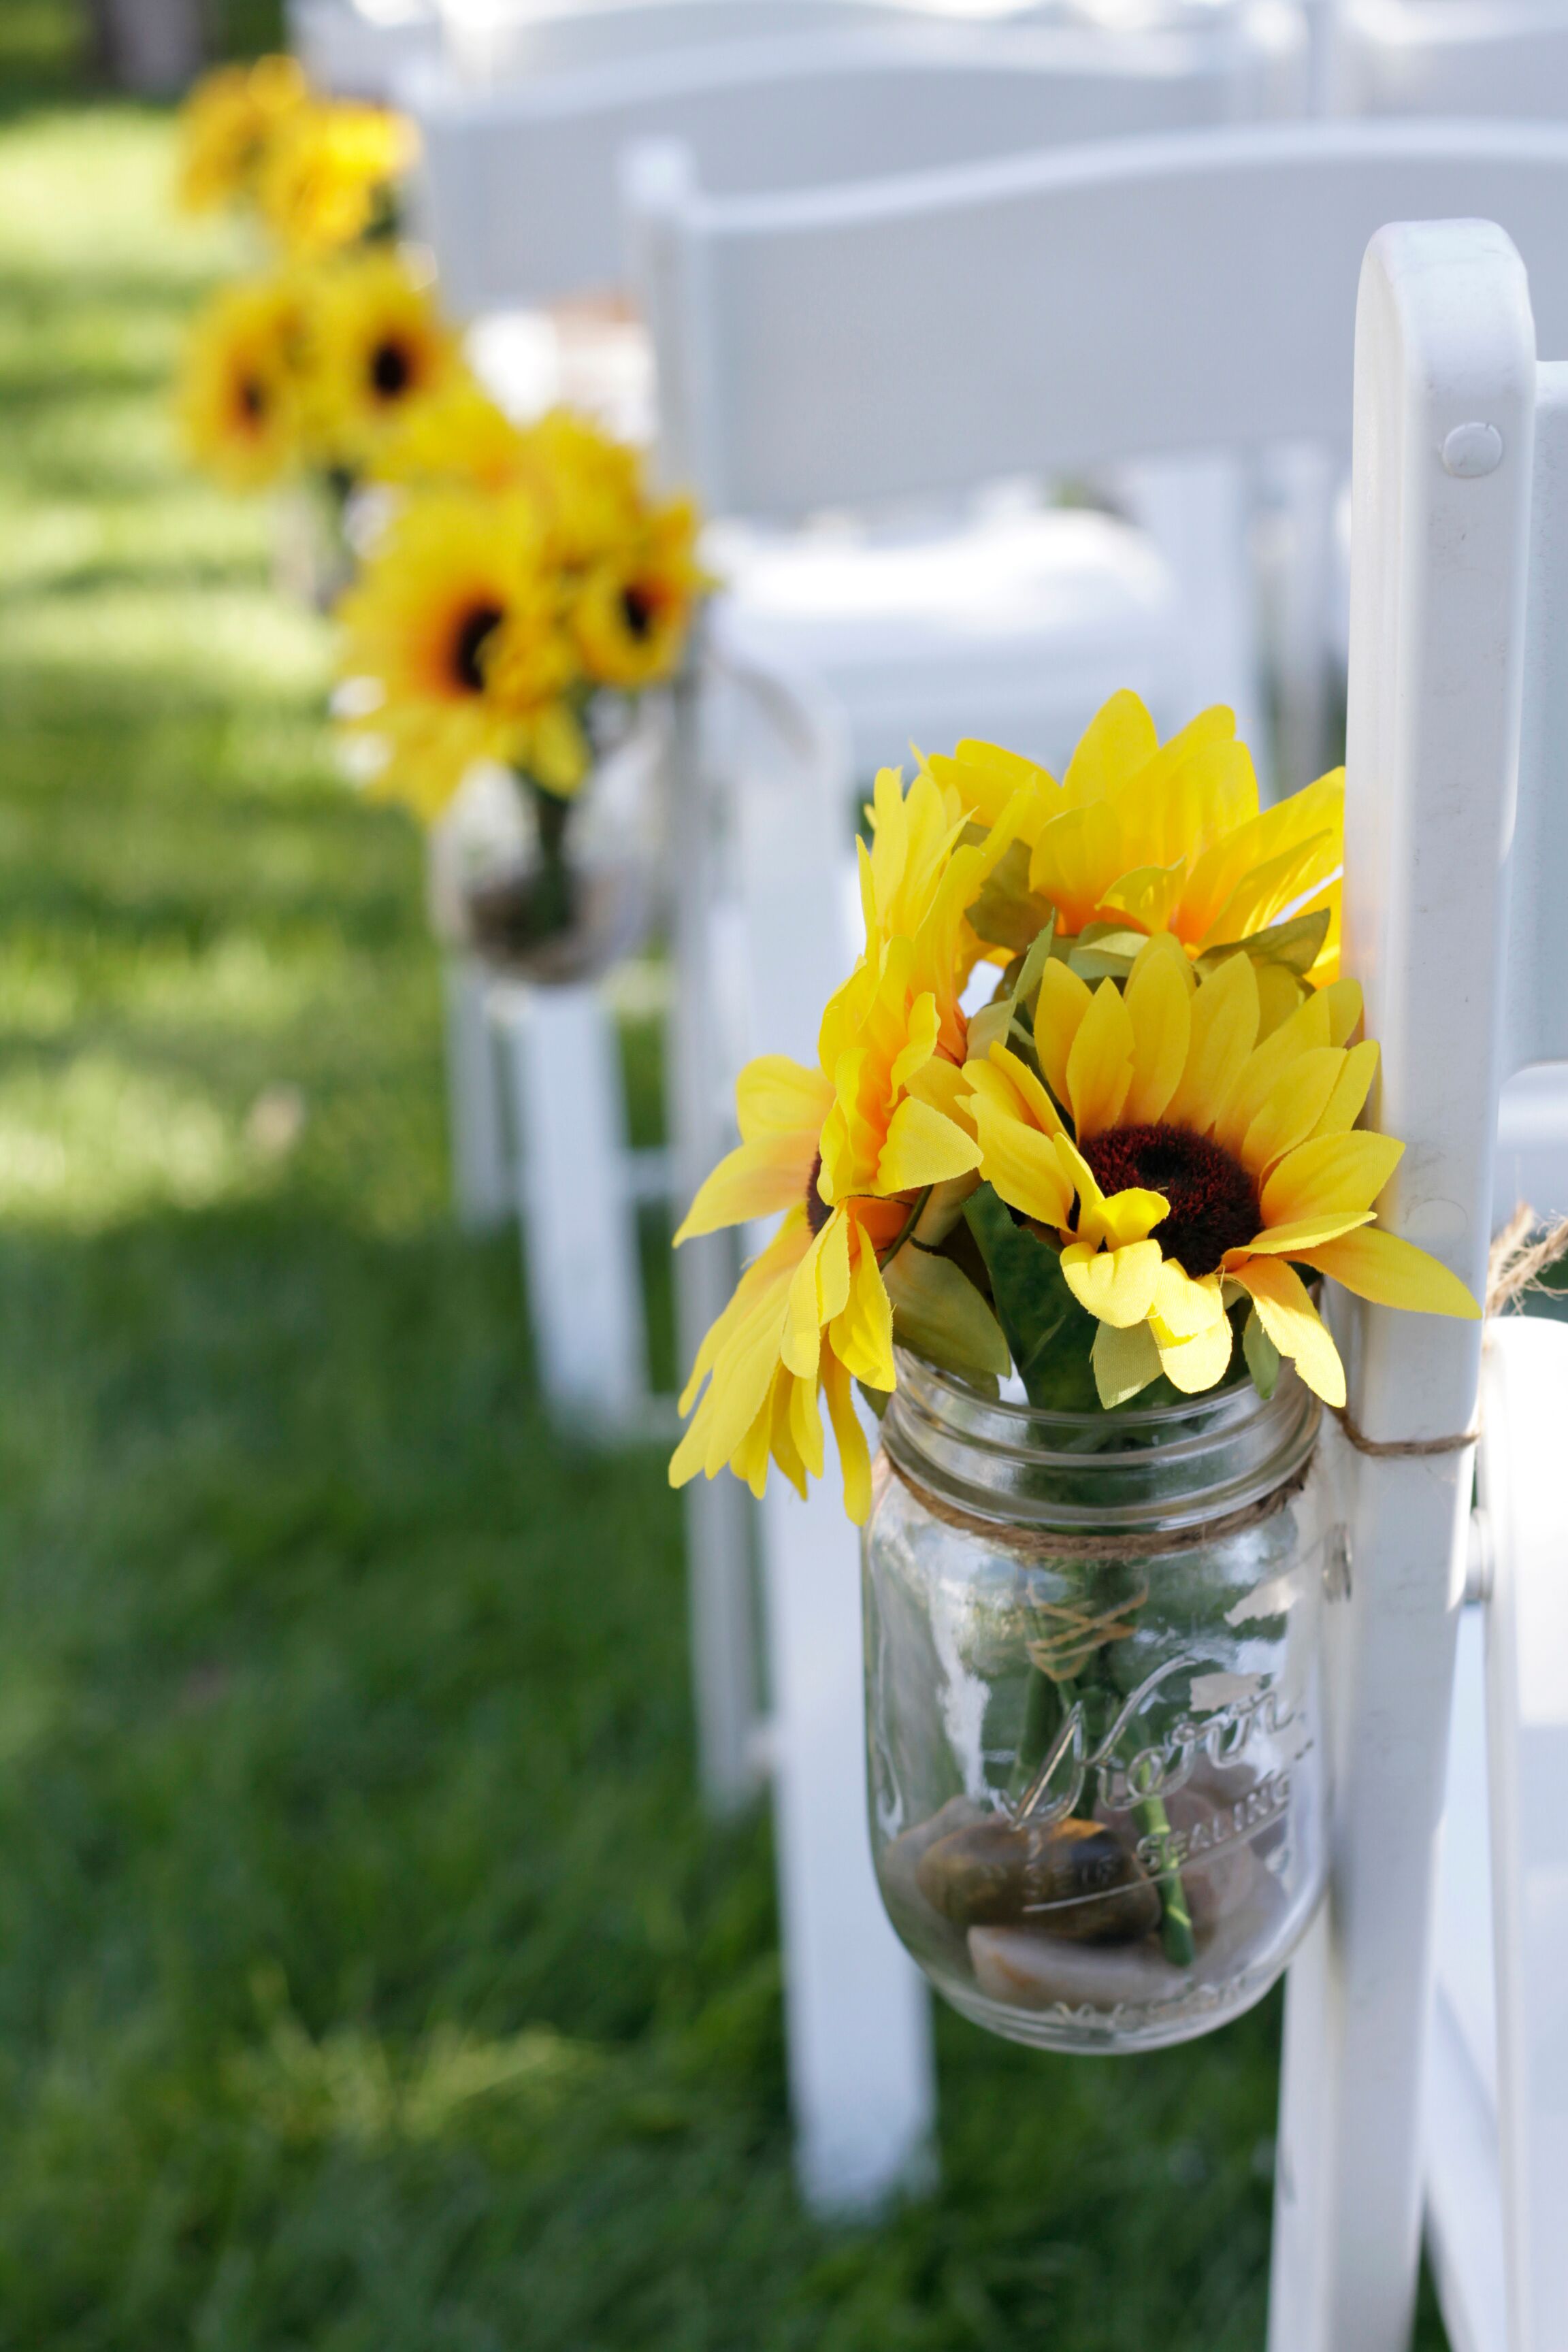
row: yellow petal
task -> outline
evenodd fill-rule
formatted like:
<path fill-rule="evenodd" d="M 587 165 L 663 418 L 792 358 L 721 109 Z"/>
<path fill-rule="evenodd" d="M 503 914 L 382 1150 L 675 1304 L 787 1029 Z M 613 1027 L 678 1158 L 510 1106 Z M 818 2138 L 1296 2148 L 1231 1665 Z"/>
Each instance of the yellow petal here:
<path fill-rule="evenodd" d="M 1179 903 L 1184 877 L 1184 866 L 1179 863 L 1170 866 L 1147 866 L 1136 868 L 1114 880 L 1101 894 L 1097 910 L 1103 916 L 1120 915 L 1126 918 L 1131 928 L 1152 933 L 1164 933 Z"/>
<path fill-rule="evenodd" d="M 1264 1329 L 1281 1355 L 1292 1360 L 1304 1383 L 1331 1406 L 1343 1405 L 1346 1392 L 1343 1368 L 1333 1342 L 1294 1268 L 1281 1259 L 1258 1256 L 1237 1270 L 1236 1278 L 1252 1297 Z"/>
<path fill-rule="evenodd" d="M 1005 1108 L 987 1095 L 977 1093 L 972 1099 L 981 1152 L 981 1172 L 1003 1200 L 1026 1216 L 1048 1225 L 1064 1227 L 1070 1213 L 1073 1187 L 1058 1154 L 1055 1139 L 1021 1118 L 1012 1106 Z"/>
<path fill-rule="evenodd" d="M 1362 991 L 1358 982 L 1349 977 L 1335 980 L 1319 992 L 1330 1013 L 1330 1043 L 1335 1045 L 1346 1045 L 1361 1020 L 1363 1007 Z"/>
<path fill-rule="evenodd" d="M 1128 1401 L 1160 1375 L 1161 1364 L 1158 1349 L 1146 1321 L 1125 1329 L 1103 1321 L 1097 1328 L 1091 1359 L 1100 1401 L 1108 1411 Z"/>
<path fill-rule="evenodd" d="M 1184 1394 L 1201 1394 L 1215 1385 L 1228 1368 L 1233 1348 L 1233 1334 L 1228 1320 L 1224 1315 L 1190 1339 L 1169 1344 L 1162 1342 L 1157 1328 L 1153 1332 L 1162 1370 L 1171 1383 Z"/>
<path fill-rule="evenodd" d="M 1149 711 L 1137 695 L 1124 688 L 1112 695 L 1091 719 L 1072 755 L 1064 782 L 1064 792 L 1074 807 L 1102 795 L 1112 787 L 1136 774 L 1155 754 L 1159 748 L 1157 730 Z"/>
<path fill-rule="evenodd" d="M 1293 1060 L 1270 1090 L 1265 1102 L 1248 1126 L 1240 1154 L 1245 1168 L 1256 1178 L 1263 1179 L 1279 1159 L 1313 1134 L 1331 1099 L 1344 1064 L 1342 1050 L 1326 1046 L 1310 1050 Z"/>
<path fill-rule="evenodd" d="M 1162 1262 L 1158 1243 L 1143 1239 L 1120 1248 L 1095 1251 L 1077 1241 L 1062 1248 L 1061 1263 L 1064 1278 L 1079 1302 L 1100 1319 L 1123 1329 L 1145 1322 L 1155 1298 Z"/>
<path fill-rule="evenodd" d="M 1031 854 L 1028 880 L 1031 890 L 1056 906 L 1062 931 L 1075 935 L 1094 915 L 1105 888 L 1128 865 L 1121 830 L 1111 808 L 1098 801 L 1052 818 L 1043 828 Z"/>
<path fill-rule="evenodd" d="M 910 1096 L 900 1104 L 888 1126 L 887 1139 L 877 1163 L 876 1189 L 886 1194 L 919 1189 L 960 1176 L 981 1164 L 981 1146 L 969 1133 L 923 1101 Z"/>
<path fill-rule="evenodd" d="M 1226 1251 L 1224 1262 L 1227 1271 L 1243 1263 L 1253 1254 L 1294 1256 L 1373 1221 L 1374 1210 L 1353 1211 L 1327 1211 L 1319 1215 L 1265 1229 L 1246 1246 Z"/>
<path fill-rule="evenodd" d="M 844 1310 L 828 1326 L 828 1340 L 833 1352 L 853 1376 L 879 1390 L 892 1390 L 897 1380 L 892 1349 L 892 1309 L 875 1253 L 868 1237 L 858 1230 L 854 1242 L 849 1297 Z"/>
<path fill-rule="evenodd" d="M 1168 1202 L 1158 1192 L 1131 1187 L 1110 1197 L 1103 1193 L 1089 1166 L 1065 1132 L 1055 1139 L 1055 1149 L 1060 1166 L 1079 1202 L 1077 1228 L 1078 1238 L 1093 1249 L 1105 1241 L 1116 1247 L 1144 1239 L 1168 1213 Z"/>
<path fill-rule="evenodd" d="M 675 1244 L 734 1224 L 770 1215 L 803 1198 L 816 1156 L 816 1143 L 787 1135 L 742 1144 L 724 1158 L 702 1183 L 674 1238 Z"/>
<path fill-rule="evenodd" d="M 1068 1102 L 1068 1070 L 1069 1055 L 1079 1030 L 1093 1001 L 1089 985 L 1064 962 L 1053 957 L 1046 965 L 1037 996 L 1034 1033 L 1041 1071 L 1059 1103 Z"/>
<path fill-rule="evenodd" d="M 825 1358 L 822 1371 L 822 1386 L 839 1453 L 846 1512 L 855 1525 L 863 1526 L 868 1517 L 871 1498 L 870 1461 L 867 1442 L 855 1407 L 848 1372 L 829 1352 Z"/>
<path fill-rule="evenodd" d="M 1165 933 L 1151 939 L 1136 958 L 1127 987 L 1125 1003 L 1133 1034 L 1131 1077 L 1121 1117 L 1127 1125 L 1152 1124 L 1161 1120 L 1180 1080 L 1190 1045 L 1193 986 L 1190 965 L 1180 943 Z"/>
<path fill-rule="evenodd" d="M 799 1137 L 818 1131 L 832 1102 L 832 1087 L 820 1070 L 809 1068 L 783 1055 L 753 1058 L 742 1070 L 736 1083 L 737 1124 L 743 1141 L 753 1142 L 767 1137 Z"/>
<path fill-rule="evenodd" d="M 1234 1158 L 1239 1158 L 1247 1129 L 1284 1070 L 1304 1053 L 1330 1045 L 1331 1008 L 1321 994 L 1308 998 L 1282 1025 L 1258 1045 L 1248 1056 L 1215 1127 L 1215 1139 Z"/>
<path fill-rule="evenodd" d="M 1163 1344 L 1178 1344 L 1198 1337 L 1224 1317 L 1221 1277 L 1217 1272 L 1202 1278 L 1194 1278 L 1174 1260 L 1163 1261 L 1152 1308 L 1156 1338 Z"/>
<path fill-rule="evenodd" d="M 1131 1079 L 1133 1040 L 1132 1025 L 1121 992 L 1114 982 L 1107 978 L 1094 993 L 1089 1009 L 1078 1028 L 1068 1057 L 1066 1076 L 1069 1102 L 1079 1144 L 1118 1124 Z"/>
<path fill-rule="evenodd" d="M 1191 1042 L 1183 1077 L 1166 1111 L 1167 1122 L 1206 1134 L 1223 1114 L 1227 1097 L 1239 1077 L 1257 1038 L 1259 1013 L 1256 978 L 1250 959 L 1243 953 L 1226 960 L 1200 986 L 1193 1001 Z"/>
<path fill-rule="evenodd" d="M 1402 1142 L 1367 1130 L 1314 1138 L 1282 1158 L 1263 1187 L 1261 1204 L 1265 1225 L 1273 1227 L 1331 1209 L 1354 1211 L 1372 1206 L 1387 1183 L 1405 1150 Z"/>
<path fill-rule="evenodd" d="M 1408 1242 L 1378 1229 L 1369 1228 L 1351 1233 L 1300 1254 L 1305 1262 L 1360 1296 L 1379 1304 L 1411 1311 L 1439 1314 L 1465 1319 L 1478 1319 L 1481 1309 L 1466 1286 L 1448 1269 Z"/>
<path fill-rule="evenodd" d="M 850 1291 L 849 1221 L 847 1212 L 836 1208 L 805 1255 L 790 1286 L 786 1322 L 779 1351 L 785 1367 L 797 1377 L 815 1379 L 817 1368 L 821 1329 L 845 1307 Z"/>
<path fill-rule="evenodd" d="M 1347 1131 L 1352 1128 L 1365 1103 L 1375 1074 L 1379 1057 L 1379 1048 L 1375 1041 L 1364 1040 L 1346 1052 L 1339 1078 L 1313 1133 L 1319 1136 Z"/>
<path fill-rule="evenodd" d="M 1008 1090 L 1014 1109 L 1048 1136 L 1065 1132 L 1061 1117 L 1045 1087 L 1021 1057 L 1001 1045 L 991 1046 L 984 1073 L 988 1081 L 997 1073 Z M 979 1074 L 975 1065 L 968 1065 L 964 1076 L 976 1069 L 976 1077 L 971 1083 L 978 1083 Z"/>

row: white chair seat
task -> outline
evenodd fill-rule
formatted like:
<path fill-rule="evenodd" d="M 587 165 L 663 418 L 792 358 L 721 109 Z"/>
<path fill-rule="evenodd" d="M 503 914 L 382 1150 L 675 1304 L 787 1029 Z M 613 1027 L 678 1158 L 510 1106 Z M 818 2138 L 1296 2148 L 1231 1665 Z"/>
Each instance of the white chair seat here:
<path fill-rule="evenodd" d="M 1184 670 L 1174 582 L 1149 540 L 1128 525 L 1098 511 L 1054 510 L 1007 516 L 941 535 L 871 541 L 825 529 L 784 536 L 714 532 L 710 559 L 728 583 L 711 611 L 712 643 L 719 656 L 814 680 L 835 698 L 847 724 L 857 778 L 907 761 L 911 733 L 924 749 L 947 750 L 963 736 L 982 736 L 1058 764 L 1094 710 L 1118 686 L 1136 687 L 1161 719 L 1173 720 Z"/>

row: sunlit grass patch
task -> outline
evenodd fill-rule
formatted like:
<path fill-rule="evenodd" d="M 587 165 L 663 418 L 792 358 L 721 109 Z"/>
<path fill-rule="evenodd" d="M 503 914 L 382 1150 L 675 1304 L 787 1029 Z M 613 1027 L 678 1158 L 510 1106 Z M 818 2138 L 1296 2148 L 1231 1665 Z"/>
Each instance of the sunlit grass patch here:
<path fill-rule="evenodd" d="M 60 1066 L 16 1065 L 0 1078 L 0 1218 L 89 1226 L 113 1222 L 158 1207 L 204 1208 L 233 1192 L 245 1179 L 249 1160 L 241 1134 L 203 1089 L 106 1055 L 75 1056 Z"/>

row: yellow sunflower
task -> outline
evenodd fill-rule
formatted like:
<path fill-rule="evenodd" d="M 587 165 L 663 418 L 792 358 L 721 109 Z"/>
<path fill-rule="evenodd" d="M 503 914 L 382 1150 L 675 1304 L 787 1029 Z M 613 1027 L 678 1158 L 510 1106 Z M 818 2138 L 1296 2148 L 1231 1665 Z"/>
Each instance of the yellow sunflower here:
<path fill-rule="evenodd" d="M 383 442 L 419 401 L 447 394 L 462 377 L 462 364 L 455 334 L 441 320 L 431 298 L 394 253 L 379 250 L 342 257 L 314 274 L 308 389 L 313 429 L 321 450 L 332 461 L 357 470 L 372 462 Z"/>
<path fill-rule="evenodd" d="M 669 677 L 680 664 L 695 602 L 707 583 L 694 555 L 698 524 L 691 503 L 680 499 L 656 509 L 637 532 L 588 572 L 572 604 L 572 628 L 585 673 L 593 683 L 629 692 L 640 691 Z"/>
<path fill-rule="evenodd" d="M 584 571 L 606 559 L 617 556 L 636 541 L 646 522 L 641 465 L 637 451 L 603 433 L 589 418 L 566 408 L 555 408 L 522 430 L 518 479 L 531 494 L 547 522 L 556 560 L 566 569 Z"/>
<path fill-rule="evenodd" d="M 296 365 L 303 323 L 300 291 L 290 280 L 280 278 L 227 289 L 218 294 L 192 329 L 176 399 L 184 439 L 194 460 L 233 490 L 264 488 L 285 473 L 300 455 L 301 418 Z"/>
<path fill-rule="evenodd" d="M 255 176 L 257 201 L 265 222 L 288 252 L 299 257 L 316 257 L 348 246 L 389 222 L 396 180 L 411 166 L 416 152 L 416 136 L 408 119 L 379 106 L 342 101 L 315 102 L 297 107 L 284 118 L 267 144 Z"/>
<path fill-rule="evenodd" d="M 294 118 L 310 104 L 310 86 L 295 59 L 279 54 L 260 58 L 251 65 L 225 67 L 205 76 L 194 88 L 181 110 L 179 124 L 178 194 L 184 210 L 202 211 L 256 197 L 258 182 L 271 151 Z"/>
<path fill-rule="evenodd" d="M 1135 952 L 1140 937 L 1166 931 L 1194 959 L 1268 932 L 1280 957 L 1265 981 L 1266 1013 L 1289 1012 L 1302 995 L 1301 978 L 1319 985 L 1339 971 L 1343 771 L 1336 771 L 1269 809 L 1260 811 L 1253 764 L 1228 709 L 1208 709 L 1162 747 L 1152 719 L 1137 695 L 1122 690 L 1107 702 L 1086 730 L 1060 783 L 1018 755 L 973 740 L 929 762 L 933 777 L 984 824 L 1024 786 L 1031 803 L 1007 881 L 1011 896 L 976 912 L 976 922 L 1004 947 L 1016 947 L 1054 916 L 1058 936 L 1083 941 L 1105 958 Z M 1288 940 L 1275 927 L 1292 925 Z"/>
<path fill-rule="evenodd" d="M 858 1524 L 869 1507 L 868 1460 L 851 1412 L 847 1436 L 836 1399 L 851 1377 L 882 1392 L 894 1389 L 893 1313 L 881 1263 L 907 1234 L 929 1188 L 973 1181 L 981 1154 L 963 1108 L 963 1017 L 952 982 L 952 951 L 964 890 L 978 887 L 1012 837 L 1006 824 L 939 864 L 924 853 L 936 788 L 911 795 L 912 827 L 883 834 L 862 866 L 868 914 L 868 950 L 825 1011 L 815 1071 L 780 1055 L 750 1064 L 736 1088 L 741 1143 L 704 1181 L 676 1241 L 785 1211 L 784 1223 L 704 1341 L 680 1408 L 689 1412 L 706 1378 L 710 1384 L 670 1467 L 673 1484 L 730 1465 L 761 1490 L 769 1454 L 797 1485 L 820 1464 L 802 1440 L 808 1402 L 815 1423 L 820 1384 L 838 1433 L 847 1511 Z M 871 919 L 897 905 L 916 918 L 913 935 L 880 936 Z M 879 789 L 898 791 L 892 772 Z"/>
<path fill-rule="evenodd" d="M 1124 994 L 1110 978 L 1094 990 L 1059 960 L 1045 962 L 1033 1024 L 1037 1071 L 1001 1043 L 965 1066 L 984 1175 L 1006 1203 L 1060 1238 L 1063 1276 L 1099 1324 L 1092 1357 L 1101 1402 L 1115 1406 L 1163 1374 L 1184 1393 L 1203 1392 L 1223 1378 L 1232 1359 L 1231 1305 L 1249 1298 L 1248 1359 L 1266 1370 L 1277 1350 L 1331 1406 L 1345 1402 L 1344 1371 L 1297 1266 L 1331 1276 L 1362 1297 L 1405 1308 L 1474 1318 L 1480 1310 L 1458 1279 L 1411 1244 L 1373 1228 L 1374 1205 L 1404 1151 L 1397 1140 L 1355 1127 L 1376 1070 L 1376 1045 L 1349 1043 L 1361 1018 L 1360 988 L 1345 979 L 1317 991 L 1261 1041 L 1258 979 L 1249 956 L 1237 952 L 1200 977 L 1179 940 L 1159 933 L 1139 951 Z"/>
<path fill-rule="evenodd" d="M 387 759 L 375 788 L 408 803 L 428 822 L 439 817 L 470 766 L 484 757 L 511 764 L 550 791 L 569 795 L 587 770 L 587 750 L 570 695 L 574 659 L 560 621 L 537 520 L 530 502 L 515 496 L 498 500 L 448 490 L 416 499 L 395 518 L 338 610 L 343 633 L 340 671 L 372 705 L 347 724 L 385 747 Z"/>
<path fill-rule="evenodd" d="M 494 493 L 521 486 L 525 478 L 526 436 L 470 376 L 462 373 L 439 393 L 416 403 L 390 425 L 374 456 L 372 468 L 376 478 L 388 483 L 473 488 Z"/>

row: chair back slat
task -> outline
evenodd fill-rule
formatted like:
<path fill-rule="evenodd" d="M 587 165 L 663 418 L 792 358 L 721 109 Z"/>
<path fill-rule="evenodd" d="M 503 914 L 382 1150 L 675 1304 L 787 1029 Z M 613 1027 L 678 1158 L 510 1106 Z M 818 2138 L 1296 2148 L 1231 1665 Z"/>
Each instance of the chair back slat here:
<path fill-rule="evenodd" d="M 649 138 L 675 140 L 691 151 L 703 187 L 723 195 L 812 188 L 1051 148 L 1066 142 L 1141 135 L 1282 110 L 1299 47 L 1259 39 L 1172 35 L 1116 38 L 1086 30 L 979 33 L 970 26 L 910 24 L 893 12 L 882 28 L 674 49 L 488 90 L 468 89 L 449 72 L 411 75 L 402 95 L 419 125 L 425 152 L 423 226 L 436 250 L 447 300 L 463 314 L 616 287 L 624 278 L 626 255 L 616 171 L 625 150 Z"/>
<path fill-rule="evenodd" d="M 1568 127 L 1445 123 L 1310 122 L 1188 132 L 794 195 L 716 199 L 635 163 L 628 178 L 660 369 L 705 350 L 710 364 L 663 414 L 667 463 L 718 511 L 788 516 L 850 501 L 940 489 L 1021 470 L 1063 470 L 1136 455 L 1343 436 L 1350 411 L 1355 282 L 1366 243 L 1388 221 L 1473 215 L 1501 223 L 1524 256 L 1545 343 L 1568 346 Z"/>

